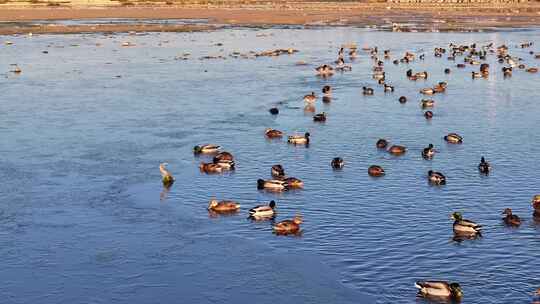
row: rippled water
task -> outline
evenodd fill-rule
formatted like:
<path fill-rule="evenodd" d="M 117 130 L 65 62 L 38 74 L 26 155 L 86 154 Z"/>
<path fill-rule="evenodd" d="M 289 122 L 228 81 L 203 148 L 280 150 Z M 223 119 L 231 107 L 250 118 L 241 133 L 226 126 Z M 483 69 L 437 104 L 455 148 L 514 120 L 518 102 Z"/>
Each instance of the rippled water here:
<path fill-rule="evenodd" d="M 540 225 L 533 220 L 530 199 L 540 191 L 538 178 L 540 149 L 538 87 L 539 75 L 517 70 L 511 78 L 504 80 L 493 55 L 488 58 L 493 71 L 489 79 L 471 80 L 471 67 L 445 75 L 443 70 L 456 64 L 432 55 L 433 47 L 457 43 L 509 43 L 511 53 L 521 57 L 528 66 L 540 64 L 525 50 L 513 46 L 538 36 L 538 29 L 483 33 L 394 33 L 342 27 L 305 29 L 234 29 L 196 33 L 53 35 L 0 37 L 15 44 L 1 46 L 0 158 L 0 254 L 1 296 L 7 303 L 129 303 L 247 303 L 299 302 L 304 303 L 416 303 L 414 281 L 420 279 L 441 279 L 460 282 L 465 294 L 463 303 L 529 303 L 534 289 L 540 287 L 537 265 L 540 258 Z M 394 58 L 408 50 L 426 53 L 426 60 L 397 66 L 386 61 L 387 80 L 397 88 L 395 93 L 384 93 L 371 77 L 372 62 L 364 52 L 353 64 L 353 71 L 323 79 L 314 76 L 313 66 L 334 61 L 339 44 L 350 42 L 392 50 Z M 271 223 L 247 221 L 247 208 L 273 199 L 278 203 L 278 221 L 302 213 L 304 220 L 302 237 L 279 237 L 271 234 Z M 193 157 L 192 146 L 202 143 L 218 143 L 237 157 L 237 169 L 233 174 L 203 175 L 196 166 L 206 157 Z M 305 181 L 305 190 L 276 194 L 256 191 L 256 179 L 269 177 L 271 164 L 282 163 L 288 173 Z M 331 104 L 317 103 L 317 112 L 328 112 L 328 122 L 317 125 L 303 110 L 302 96 L 329 83 L 335 90 Z M 452 222 L 448 217 L 454 210 L 485 226 L 484 238 L 458 243 L 452 241 Z M 436 95 L 435 117 L 429 123 L 421 116 L 419 89 L 440 81 L 449 82 L 447 94 Z M 313 140 L 309 148 L 289 146 L 283 141 L 267 141 L 262 134 L 267 126 L 291 133 L 310 131 Z M 291 47 L 301 52 L 273 58 L 197 60 L 201 57 Z M 236 200 L 243 205 L 240 214 L 232 216 L 211 218 L 205 208 L 211 197 Z M 410 148 L 407 154 L 397 158 L 374 148 L 380 136 Z M 165 160 L 178 180 L 168 192 L 163 191 L 157 166 Z M 519 229 L 504 227 L 500 213 L 508 206 L 525 220 Z M 445 173 L 449 181 L 445 187 L 428 186 L 425 173 L 431 169 Z M 407 68 L 431 73 L 427 81 L 410 82 L 404 75 Z M 476 166 L 483 155 L 491 162 L 494 171 L 487 178 L 479 175 Z M 442 138 L 448 132 L 459 132 L 464 138 L 464 145 L 446 145 Z M 419 152 L 431 142 L 440 151 L 431 162 L 422 159 Z M 387 173 L 382 179 L 369 178 L 367 168 L 373 164 L 383 165 Z M 328 163 L 338 155 L 347 161 L 343 171 L 333 171 Z M 375 86 L 375 96 L 361 96 L 361 86 Z M 277 105 L 282 112 L 274 118 L 266 110 Z M 8 72 L 15 63 L 24 71 L 18 75 Z M 185 52 L 191 53 L 190 60 L 174 60 Z M 410 101 L 402 106 L 396 100 L 404 94 Z M 309 66 L 296 66 L 299 60 L 309 62 Z M 127 40 L 136 46 L 120 47 Z"/>

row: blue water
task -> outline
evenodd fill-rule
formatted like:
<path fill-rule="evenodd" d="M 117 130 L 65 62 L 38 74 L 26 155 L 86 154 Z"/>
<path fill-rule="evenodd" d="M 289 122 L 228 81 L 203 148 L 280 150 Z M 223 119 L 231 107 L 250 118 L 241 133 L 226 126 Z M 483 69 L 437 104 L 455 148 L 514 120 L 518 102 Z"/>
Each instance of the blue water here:
<path fill-rule="evenodd" d="M 529 52 L 514 45 L 538 37 L 538 30 L 479 33 L 396 33 L 343 27 L 300 29 L 230 29 L 210 32 L 180 33 L 2 36 L 0 41 L 11 40 L 13 45 L 0 45 L 0 256 L 0 293 L 4 303 L 295 303 L 423 303 L 415 297 L 414 280 L 437 279 L 460 282 L 464 293 L 463 303 L 528 303 L 540 282 L 537 266 L 540 255 L 540 224 L 532 219 L 531 197 L 539 192 L 540 149 L 538 87 L 539 75 L 516 69 L 512 78 L 504 79 L 493 54 L 488 57 L 492 72 L 489 79 L 471 80 L 470 71 L 478 66 L 459 70 L 447 59 L 433 57 L 433 48 L 455 43 L 509 44 L 511 54 L 522 58 L 527 67 L 540 64 Z M 340 44 L 350 42 L 392 50 L 393 60 L 407 51 L 426 52 L 426 60 L 396 66 L 386 60 L 387 81 L 396 87 L 396 93 L 384 93 L 371 77 L 372 59 L 362 50 L 351 71 L 325 79 L 314 76 L 314 66 L 334 61 Z M 301 237 L 280 237 L 271 233 L 271 222 L 252 222 L 246 219 L 249 207 L 276 199 L 279 221 L 300 213 L 304 219 Z M 236 155 L 237 170 L 229 175 L 201 175 L 198 164 L 209 159 L 192 155 L 193 145 L 213 142 Z M 288 174 L 303 179 L 306 189 L 277 194 L 256 191 L 256 179 L 270 177 L 270 166 L 281 162 Z M 484 226 L 484 238 L 454 243 L 450 215 L 455 210 Z M 317 112 L 328 113 L 326 124 L 313 123 L 311 113 L 304 113 L 302 96 L 327 84 L 335 88 L 331 104 L 316 103 Z M 436 95 L 435 117 L 429 122 L 422 117 L 419 89 L 447 80 L 448 93 Z M 312 138 L 310 148 L 289 146 L 283 141 L 267 141 L 262 134 L 269 126 L 289 133 L 310 131 Z M 242 206 L 241 212 L 232 216 L 211 217 L 206 210 L 209 198 L 237 200 Z M 298 54 L 235 60 L 228 54 L 291 47 L 300 50 Z M 395 157 L 374 148 L 378 137 L 409 147 L 405 156 Z M 157 166 L 166 161 L 177 181 L 169 191 L 163 191 Z M 505 228 L 499 213 L 508 206 L 525 221 L 519 228 Z M 446 187 L 429 186 L 425 175 L 431 169 L 445 173 L 448 180 Z M 407 68 L 431 73 L 427 81 L 410 82 L 404 75 Z M 491 163 L 494 171 L 488 177 L 480 176 L 476 167 L 482 155 Z M 447 145 L 441 137 L 452 131 L 465 137 L 462 145 Z M 384 167 L 387 176 L 375 179 L 367 176 L 367 168 L 375 163 Z M 421 158 L 421 150 L 431 142 L 439 152 L 430 162 Z M 341 172 L 330 169 L 331 158 L 344 157 L 345 167 Z M 374 86 L 375 96 L 362 96 L 361 86 Z M 226 60 L 198 60 L 204 56 L 226 56 Z M 273 118 L 266 110 L 278 106 L 281 113 Z M 15 63 L 23 70 L 21 74 L 9 73 Z M 404 106 L 397 101 L 402 94 L 410 99 Z M 190 52 L 189 60 L 174 59 Z M 443 74 L 444 67 L 452 67 L 452 74 Z M 129 40 L 134 47 L 120 46 Z M 303 59 L 308 65 L 295 65 Z"/>

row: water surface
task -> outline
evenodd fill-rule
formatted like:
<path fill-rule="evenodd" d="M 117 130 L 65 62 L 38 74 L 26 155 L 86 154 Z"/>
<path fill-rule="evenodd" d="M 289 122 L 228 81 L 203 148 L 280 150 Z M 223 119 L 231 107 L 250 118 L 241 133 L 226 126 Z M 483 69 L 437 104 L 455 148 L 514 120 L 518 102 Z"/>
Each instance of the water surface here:
<path fill-rule="evenodd" d="M 504 80 L 494 56 L 487 57 L 493 71 L 489 79 L 471 80 L 470 73 L 475 67 L 458 70 L 453 62 L 433 57 L 432 48 L 450 43 L 510 44 L 510 51 L 532 67 L 540 62 L 515 45 L 538 36 L 538 30 L 479 33 L 397 33 L 344 27 L 300 29 L 230 29 L 211 32 L 188 33 L 45 35 L 0 37 L 15 44 L 1 45 L 0 160 L 0 238 L 2 295 L 6 303 L 169 303 L 273 303 L 277 301 L 311 303 L 416 303 L 414 281 L 421 279 L 441 279 L 460 282 L 465 294 L 464 303 L 528 303 L 540 280 L 535 267 L 540 256 L 540 227 L 531 217 L 530 199 L 540 191 L 536 174 L 540 169 L 540 136 L 538 131 L 538 75 L 516 70 L 511 78 Z M 314 76 L 313 66 L 334 61 L 340 44 L 349 42 L 391 50 L 394 58 L 407 51 L 426 52 L 426 60 L 396 66 L 386 60 L 387 81 L 396 87 L 396 92 L 385 94 L 371 77 L 372 62 L 364 51 L 353 63 L 353 71 L 324 79 Z M 278 237 L 272 234 L 270 222 L 251 222 L 246 219 L 247 208 L 276 199 L 279 221 L 302 213 L 304 220 L 302 237 Z M 196 166 L 207 157 L 193 157 L 192 146 L 203 143 L 218 143 L 236 156 L 237 169 L 233 174 L 203 175 Z M 271 164 L 281 163 L 288 174 L 305 180 L 305 190 L 279 194 L 256 191 L 256 179 L 269 177 Z M 453 241 L 450 214 L 456 210 L 485 227 L 484 238 L 458 243 Z M 325 111 L 329 118 L 323 125 L 312 122 L 312 113 L 303 113 L 302 96 L 327 84 L 335 89 L 331 104 L 316 103 L 317 112 Z M 422 117 L 419 89 L 439 82 L 448 81 L 448 93 L 436 96 L 435 118 L 429 123 Z M 283 141 L 267 141 L 262 134 L 268 126 L 290 133 L 310 131 L 313 140 L 309 148 L 289 146 Z M 243 205 L 239 215 L 211 218 L 205 208 L 211 197 L 236 200 Z M 233 59 L 228 54 L 291 47 L 301 51 L 291 56 Z M 375 148 L 376 139 L 383 137 L 408 147 L 408 154 L 396 158 Z M 500 212 L 508 206 L 525 220 L 521 227 L 513 230 L 502 225 Z M 157 166 L 166 161 L 177 180 L 169 192 L 163 191 Z M 445 187 L 428 186 L 425 173 L 431 169 L 445 173 L 449 181 Z M 404 75 L 407 68 L 431 73 L 427 81 L 410 82 Z M 480 176 L 476 167 L 482 155 L 490 161 L 494 170 L 489 177 Z M 459 132 L 464 138 L 464 145 L 447 145 L 441 137 L 450 132 Z M 371 164 L 383 165 L 388 175 L 375 180 L 366 174 Z M 419 152 L 431 142 L 439 152 L 431 162 L 422 159 Z M 343 171 L 333 171 L 328 164 L 338 155 L 347 161 Z M 375 87 L 375 96 L 361 96 L 361 86 Z M 278 106 L 281 114 L 272 118 L 267 109 Z M 23 71 L 19 76 L 9 72 L 16 63 Z M 203 56 L 221 56 L 227 59 L 199 60 Z M 402 106 L 397 101 L 401 94 L 410 100 Z M 444 75 L 444 67 L 452 67 L 453 73 Z M 122 42 L 130 42 L 135 46 L 122 48 Z M 310 65 L 295 65 L 301 59 Z M 177 60 L 189 52 L 188 60 Z"/>

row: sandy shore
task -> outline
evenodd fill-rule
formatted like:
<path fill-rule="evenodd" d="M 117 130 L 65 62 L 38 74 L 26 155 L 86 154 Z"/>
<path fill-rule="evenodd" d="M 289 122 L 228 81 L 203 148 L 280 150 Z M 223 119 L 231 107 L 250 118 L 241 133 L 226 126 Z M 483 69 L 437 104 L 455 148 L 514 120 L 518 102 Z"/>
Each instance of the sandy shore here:
<path fill-rule="evenodd" d="M 35 33 L 115 32 L 128 31 L 185 31 L 211 29 L 217 26 L 229 25 L 363 25 L 390 26 L 394 23 L 413 23 L 416 27 L 428 30 L 439 30 L 476 29 L 495 27 L 523 27 L 540 26 L 540 4 L 516 4 L 511 6 L 478 4 L 473 6 L 428 4 L 424 5 L 348 3 L 298 3 L 286 5 L 278 4 L 256 5 L 237 7 L 204 7 L 192 5 L 188 7 L 168 6 L 149 6 L 69 7 L 26 7 L 0 6 L 0 21 L 4 21 L 0 26 L 0 34 Z M 136 20 L 129 24 L 75 25 L 42 24 L 38 25 L 32 24 L 32 20 L 89 19 L 98 19 L 100 18 L 168 19 L 207 19 L 209 23 L 195 26 L 178 24 L 142 24 Z"/>

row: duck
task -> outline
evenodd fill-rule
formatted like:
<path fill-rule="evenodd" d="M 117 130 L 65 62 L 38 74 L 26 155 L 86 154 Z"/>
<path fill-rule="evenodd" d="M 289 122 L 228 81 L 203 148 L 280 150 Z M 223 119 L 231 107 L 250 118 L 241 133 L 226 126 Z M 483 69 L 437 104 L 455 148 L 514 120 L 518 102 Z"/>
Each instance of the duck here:
<path fill-rule="evenodd" d="M 401 98 L 400 96 L 398 100 L 399 102 L 399 103 L 403 104 L 407 102 L 407 98 L 405 96 L 401 96 Z"/>
<path fill-rule="evenodd" d="M 438 185 L 442 185 L 446 184 L 446 178 L 443 174 L 439 172 L 435 172 L 431 170 L 429 171 L 428 172 L 428 179 L 430 183 Z"/>
<path fill-rule="evenodd" d="M 300 225 L 303 221 L 301 216 L 296 216 L 291 220 L 286 220 L 276 223 L 273 227 L 273 232 L 279 235 L 295 234 L 299 232 L 300 230 Z"/>
<path fill-rule="evenodd" d="M 447 83 L 445 82 L 440 82 L 436 85 L 435 85 L 433 89 L 435 93 L 443 93 L 445 92 L 447 87 Z"/>
<path fill-rule="evenodd" d="M 449 133 L 448 135 L 444 136 L 444 140 L 448 142 L 448 143 L 457 144 L 462 144 L 463 140 L 463 138 L 459 135 L 456 133 Z"/>
<path fill-rule="evenodd" d="M 322 93 L 326 96 L 330 96 L 332 91 L 332 90 L 331 86 L 327 85 L 325 85 L 322 89 Z"/>
<path fill-rule="evenodd" d="M 279 164 L 278 164 L 271 166 L 271 176 L 274 177 L 285 177 L 285 172 L 283 166 Z"/>
<path fill-rule="evenodd" d="M 451 69 L 449 68 L 445 68 L 444 71 L 445 74 L 450 74 L 451 73 Z"/>
<path fill-rule="evenodd" d="M 376 143 L 376 147 L 380 149 L 385 149 L 387 147 L 388 143 L 389 142 L 385 139 L 379 139 Z"/>
<path fill-rule="evenodd" d="M 474 222 L 462 218 L 462 214 L 459 212 L 454 212 L 451 216 L 451 217 L 454 221 L 453 226 L 453 232 L 458 235 L 469 235 L 471 236 L 479 234 L 480 236 L 481 232 L 481 225 L 479 225 Z"/>
<path fill-rule="evenodd" d="M 405 146 L 396 145 L 392 145 L 388 150 L 389 153 L 396 155 L 400 155 L 406 153 L 406 149 L 407 150 Z"/>
<path fill-rule="evenodd" d="M 270 218 L 275 216 L 275 211 L 276 203 L 273 199 L 268 205 L 261 205 L 254 207 L 249 210 L 249 217 L 252 218 L 258 219 L 263 218 Z"/>
<path fill-rule="evenodd" d="M 305 144 L 305 145 L 309 144 L 310 140 L 310 133 L 308 132 L 306 132 L 303 136 L 299 135 L 293 135 L 288 137 L 288 143 L 297 144 Z"/>
<path fill-rule="evenodd" d="M 198 145 L 194 147 L 194 153 L 197 154 L 205 154 L 218 153 L 221 148 L 221 146 L 212 144 L 207 144 L 203 145 Z"/>
<path fill-rule="evenodd" d="M 502 70 L 504 76 L 507 77 L 512 76 L 512 67 L 503 67 Z"/>
<path fill-rule="evenodd" d="M 433 115 L 434 115 L 432 111 L 427 111 L 424 113 L 424 117 L 429 120 L 430 119 L 432 119 Z"/>
<path fill-rule="evenodd" d="M 175 179 L 171 173 L 170 172 L 166 167 L 169 164 L 165 163 L 161 163 L 159 166 L 159 168 L 162 178 L 162 182 L 165 187 L 169 187 L 170 186 L 174 183 Z"/>
<path fill-rule="evenodd" d="M 265 131 L 265 136 L 268 138 L 281 138 L 283 136 L 283 132 L 279 130 L 268 128 Z"/>
<path fill-rule="evenodd" d="M 421 103 L 422 108 L 427 108 L 434 107 L 435 101 L 431 99 L 423 99 L 422 98 Z"/>
<path fill-rule="evenodd" d="M 434 88 L 424 88 L 420 90 L 420 93 L 426 95 L 432 95 L 436 92 L 432 89 Z"/>
<path fill-rule="evenodd" d="M 540 297 L 540 288 L 539 288 L 534 292 L 534 296 L 539 297 Z"/>
<path fill-rule="evenodd" d="M 16 67 L 10 72 L 16 73 L 14 74 L 18 74 L 22 73 L 22 69 L 18 66 L 14 66 Z"/>
<path fill-rule="evenodd" d="M 357 53 L 356 49 L 353 49 L 349 51 L 349 57 L 350 59 L 354 59 L 357 58 Z"/>
<path fill-rule="evenodd" d="M 279 113 L 279 109 L 274 107 L 274 108 L 269 109 L 270 114 L 274 115 L 278 115 Z"/>
<path fill-rule="evenodd" d="M 314 116 L 313 115 L 313 120 L 316 122 L 325 122 L 326 120 L 326 113 L 324 112 L 317 114 Z"/>
<path fill-rule="evenodd" d="M 422 152 L 422 157 L 425 159 L 431 159 L 435 154 L 435 150 L 433 144 L 429 144 L 428 147 L 424 148 Z"/>
<path fill-rule="evenodd" d="M 223 167 L 220 166 L 220 165 L 213 163 L 207 163 L 201 162 L 199 166 L 200 171 L 204 173 L 220 173 L 223 171 Z"/>
<path fill-rule="evenodd" d="M 535 195 L 532 200 L 532 204 L 534 211 L 534 215 L 536 216 L 540 216 L 540 195 Z"/>
<path fill-rule="evenodd" d="M 257 188 L 260 190 L 264 189 L 274 191 L 284 191 L 288 190 L 289 186 L 288 185 L 285 181 L 281 180 L 268 180 L 258 179 L 257 182 Z"/>
<path fill-rule="evenodd" d="M 374 93 L 374 92 L 373 88 L 365 87 L 361 88 L 363 89 L 363 94 L 366 95 L 373 95 Z"/>
<path fill-rule="evenodd" d="M 478 78 L 482 78 L 483 76 L 484 75 L 480 72 L 476 72 L 472 71 L 471 74 L 472 72 L 472 77 L 473 79 Z"/>
<path fill-rule="evenodd" d="M 235 162 L 232 160 L 217 160 L 219 161 L 214 161 L 214 165 L 215 164 L 221 168 L 223 170 L 234 170 L 235 168 Z"/>
<path fill-rule="evenodd" d="M 301 180 L 297 178 L 293 177 L 289 177 L 284 179 L 289 189 L 302 189 L 304 186 L 304 182 Z"/>
<path fill-rule="evenodd" d="M 213 161 L 215 163 L 217 163 L 221 161 L 234 161 L 234 157 L 231 153 L 224 151 L 223 152 L 219 152 L 218 154 L 214 156 Z"/>
<path fill-rule="evenodd" d="M 528 68 L 527 67 L 526 72 L 531 73 L 537 73 L 539 70 L 539 68 L 535 67 L 530 67 L 532 68 Z"/>
<path fill-rule="evenodd" d="M 379 177 L 384 175 L 385 173 L 384 169 L 380 166 L 376 165 L 373 165 L 368 168 L 368 174 L 373 177 Z"/>
<path fill-rule="evenodd" d="M 344 166 L 344 160 L 340 157 L 336 157 L 332 159 L 331 163 L 331 167 L 335 169 L 342 169 Z"/>
<path fill-rule="evenodd" d="M 478 166 L 479 171 L 484 174 L 488 174 L 491 168 L 489 163 L 485 161 L 485 158 L 483 157 L 481 157 L 481 160 Z"/>
<path fill-rule="evenodd" d="M 419 289 L 418 294 L 419 296 L 426 297 L 444 298 L 449 299 L 459 300 L 463 297 L 463 293 L 459 284 L 460 283 L 449 283 L 445 281 L 417 281 L 414 286 Z"/>
<path fill-rule="evenodd" d="M 304 96 L 303 98 L 304 102 L 311 103 L 315 102 L 317 98 L 314 92 L 311 92 L 313 93 Z"/>
<path fill-rule="evenodd" d="M 389 84 L 384 84 L 384 91 L 387 92 L 394 92 L 394 86 L 388 85 Z"/>
<path fill-rule="evenodd" d="M 241 205 L 233 201 L 226 201 L 228 200 L 219 201 L 215 199 L 210 200 L 207 210 L 215 212 L 221 212 L 225 213 L 230 212 L 235 212 L 239 210 L 240 206 Z"/>
<path fill-rule="evenodd" d="M 333 75 L 334 71 L 333 67 L 330 66 L 326 64 L 320 66 L 315 69 L 319 75 L 324 77 L 325 76 L 329 76 Z"/>
<path fill-rule="evenodd" d="M 506 215 L 503 219 L 506 225 L 516 227 L 521 225 L 521 220 L 518 215 L 513 214 L 511 209 L 510 208 L 506 208 L 502 213 L 504 215 Z"/>

